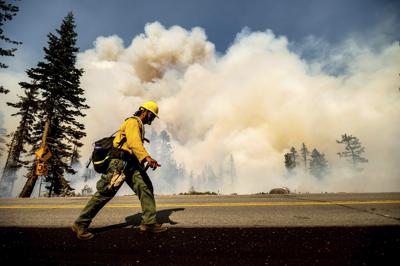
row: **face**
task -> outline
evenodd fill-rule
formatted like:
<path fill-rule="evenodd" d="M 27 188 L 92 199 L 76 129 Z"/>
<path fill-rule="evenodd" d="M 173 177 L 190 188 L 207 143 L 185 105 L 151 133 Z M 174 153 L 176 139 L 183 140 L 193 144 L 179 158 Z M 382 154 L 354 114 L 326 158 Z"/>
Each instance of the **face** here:
<path fill-rule="evenodd" d="M 155 118 L 156 116 L 151 112 L 146 110 L 145 113 L 145 120 L 143 121 L 145 125 L 146 124 L 151 125 L 151 124 Z"/>

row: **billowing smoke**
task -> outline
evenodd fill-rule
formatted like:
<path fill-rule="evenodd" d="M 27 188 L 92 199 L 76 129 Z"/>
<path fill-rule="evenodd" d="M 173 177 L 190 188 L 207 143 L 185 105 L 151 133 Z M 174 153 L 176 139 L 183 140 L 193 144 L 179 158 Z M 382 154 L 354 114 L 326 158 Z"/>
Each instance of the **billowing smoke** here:
<path fill-rule="evenodd" d="M 351 39 L 341 44 L 329 58 L 314 56 L 312 60 L 305 60 L 285 36 L 276 36 L 272 31 L 258 32 L 243 30 L 224 54 L 218 54 L 202 29 L 194 28 L 189 31 L 177 26 L 166 29 L 159 23 L 146 24 L 144 34 L 135 37 L 130 45 L 126 47 L 118 36 L 98 37 L 93 48 L 79 54 L 79 67 L 84 67 L 85 73 L 81 81 L 91 107 L 85 121 L 88 133 L 83 158 L 89 157 L 91 142 L 117 130 L 123 119 L 131 115 L 143 101 L 154 100 L 160 105 L 160 118 L 151 126 L 156 132 L 167 131 L 171 136 L 174 159 L 199 176 L 206 166 L 218 173 L 218 168 L 232 156 L 235 160 L 237 180 L 232 185 L 220 176 L 218 191 L 226 193 L 250 193 L 268 191 L 274 187 L 287 186 L 293 191 L 303 192 L 374 191 L 400 191 L 400 169 L 398 165 L 400 154 L 400 99 L 399 86 L 400 48 L 398 43 L 389 43 L 376 50 Z M 299 150 L 303 141 L 310 149 L 315 148 L 324 153 L 330 165 L 330 173 L 319 180 L 307 173 L 288 176 L 284 164 L 284 155 L 293 145 Z M 340 159 L 336 154 L 345 148 L 335 142 L 345 133 L 357 136 L 365 147 L 369 163 L 363 165 L 364 170 L 360 172 L 348 171 L 346 159 Z M 183 192 L 189 189 L 189 180 L 182 180 L 167 191 Z M 168 182 L 164 180 L 163 186 L 168 186 Z"/>

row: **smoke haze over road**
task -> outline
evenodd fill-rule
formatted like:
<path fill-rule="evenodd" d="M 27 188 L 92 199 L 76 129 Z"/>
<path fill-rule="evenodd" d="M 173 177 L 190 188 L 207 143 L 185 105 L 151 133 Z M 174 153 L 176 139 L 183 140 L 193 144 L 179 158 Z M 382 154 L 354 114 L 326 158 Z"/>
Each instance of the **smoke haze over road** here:
<path fill-rule="evenodd" d="M 317 52 L 322 47 L 321 43 L 312 38 L 297 47 L 283 36 L 277 36 L 270 30 L 263 32 L 252 32 L 247 28 L 240 32 L 225 54 L 217 54 L 202 28 L 187 30 L 177 26 L 166 28 L 157 22 L 146 24 L 144 34 L 136 36 L 126 48 L 119 36 L 99 37 L 94 44 L 94 48 L 80 53 L 78 65 L 86 70 L 81 85 L 86 91 L 90 108 L 86 121 L 89 142 L 109 133 L 116 129 L 123 118 L 134 112 L 143 101 L 153 99 L 160 104 L 160 118 L 152 126 L 158 131 L 166 129 L 172 136 L 175 159 L 185 164 L 187 168 L 199 172 L 207 164 L 215 168 L 232 153 L 236 161 L 238 181 L 235 187 L 221 187 L 220 191 L 245 193 L 267 191 L 274 186 L 286 186 L 295 191 L 391 191 L 400 189 L 400 171 L 397 165 L 400 154 L 398 135 L 400 135 L 399 116 L 400 111 L 398 86 L 399 82 L 400 48 L 398 43 L 388 43 L 376 49 L 350 38 L 321 57 L 315 56 L 310 61 L 303 58 L 300 52 L 312 49 Z M 310 150 L 315 147 L 326 155 L 331 167 L 331 173 L 321 181 L 305 173 L 287 178 L 282 156 L 294 145 L 298 150 L 304 141 Z M 369 160 L 363 172 L 351 172 L 345 167 L 348 163 L 344 159 L 340 160 L 336 154 L 344 148 L 335 142 L 344 132 L 358 137 L 366 148 L 366 156 Z M 187 191 L 186 187 L 177 191 Z"/>

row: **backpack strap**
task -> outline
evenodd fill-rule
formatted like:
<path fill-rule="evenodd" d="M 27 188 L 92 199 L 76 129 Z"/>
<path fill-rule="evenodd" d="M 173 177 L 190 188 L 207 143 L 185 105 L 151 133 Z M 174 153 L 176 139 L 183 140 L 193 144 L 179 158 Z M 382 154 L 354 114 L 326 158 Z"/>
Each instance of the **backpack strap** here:
<path fill-rule="evenodd" d="M 116 131 L 110 135 L 110 137 L 114 136 L 114 135 L 120 131 L 121 130 L 118 130 Z"/>
<path fill-rule="evenodd" d="M 133 118 L 137 120 L 139 124 L 141 129 L 140 130 L 142 143 L 143 142 L 145 141 L 149 143 L 151 142 L 146 138 L 145 137 L 145 128 L 141 119 L 137 116 L 131 116 L 133 117 L 126 118 L 125 121 L 131 118 Z"/>

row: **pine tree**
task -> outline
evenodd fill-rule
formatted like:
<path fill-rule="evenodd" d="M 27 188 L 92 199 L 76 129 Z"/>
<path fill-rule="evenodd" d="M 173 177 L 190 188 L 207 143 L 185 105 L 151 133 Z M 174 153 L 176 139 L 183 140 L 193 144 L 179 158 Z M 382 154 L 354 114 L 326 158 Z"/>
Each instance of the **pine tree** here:
<path fill-rule="evenodd" d="M 90 168 L 86 168 L 86 166 L 83 174 L 82 177 L 84 180 L 84 182 L 86 182 L 91 179 L 95 177 L 96 173 L 94 170 L 95 169 Z"/>
<path fill-rule="evenodd" d="M 5 128 L 1 128 L 0 126 L 0 158 L 3 154 L 4 150 L 5 150 L 4 145 L 6 142 L 5 138 L 6 136 L 6 132 L 7 132 Z"/>
<path fill-rule="evenodd" d="M 292 158 L 293 164 L 294 162 L 294 167 L 298 166 L 297 165 L 297 160 L 298 156 L 297 152 L 298 153 L 295 148 L 295 147 L 292 146 L 291 150 L 290 148 L 290 153 Z"/>
<path fill-rule="evenodd" d="M 3 169 L 2 175 L 0 181 L 0 197 L 11 197 L 11 194 L 14 183 L 15 178 L 12 176 L 10 176 L 9 171 L 6 169 L 9 169 L 9 163 L 8 165 L 9 157 L 8 159 L 7 157 L 5 166 Z M 3 117 L 3 115 L 0 111 L 0 156 L 2 156 L 4 151 L 5 150 L 4 145 L 6 142 L 5 137 L 6 139 L 6 129 L 2 127 L 4 122 Z M 9 136 L 13 137 L 11 133 Z"/>
<path fill-rule="evenodd" d="M 177 179 L 182 181 L 186 179 L 188 175 L 186 167 L 184 163 L 180 163 L 178 166 L 177 171 Z"/>
<path fill-rule="evenodd" d="M 82 188 L 81 193 L 81 195 L 84 196 L 88 196 L 93 195 L 93 190 L 90 186 L 86 185 Z"/>
<path fill-rule="evenodd" d="M 160 142 L 160 146 L 159 151 L 161 152 L 157 155 L 161 157 L 159 157 L 159 161 L 162 166 L 159 172 L 159 179 L 166 183 L 166 187 L 164 190 L 165 193 L 171 193 L 175 191 L 176 185 L 179 179 L 181 178 L 179 169 L 175 160 L 173 157 L 173 150 L 171 144 L 171 138 L 167 131 L 163 129 L 159 136 Z"/>
<path fill-rule="evenodd" d="M 162 157 L 161 160 L 163 160 L 165 162 L 172 160 L 172 154 L 171 150 L 172 150 L 170 142 L 171 140 L 169 135 L 167 131 L 165 130 L 161 131 L 161 132 L 159 137 L 161 141 L 160 146 L 160 152 Z"/>
<path fill-rule="evenodd" d="M 211 166 L 210 165 L 206 165 L 203 171 L 203 175 L 205 180 L 206 180 L 206 184 L 207 190 L 214 191 L 218 190 L 217 189 L 218 184 L 217 181 L 217 177 L 214 172 Z"/>
<path fill-rule="evenodd" d="M 297 157 L 298 157 L 296 149 L 293 146 L 290 150 L 290 153 L 287 153 L 284 155 L 285 159 L 285 166 L 290 173 L 294 170 L 297 164 L 296 165 Z"/>
<path fill-rule="evenodd" d="M 16 131 L 11 134 L 10 133 L 11 141 L 8 145 L 8 154 L 4 168 L 1 181 L 1 196 L 11 196 L 11 191 L 14 185 L 14 182 L 17 178 L 16 171 L 23 165 L 25 165 L 29 162 L 20 160 L 21 155 L 26 152 L 25 148 L 27 144 L 31 144 L 32 142 L 31 136 L 32 126 L 35 120 L 35 115 L 37 111 L 37 87 L 31 84 L 25 88 L 21 82 L 20 84 L 25 90 L 25 96 L 19 96 L 19 101 L 16 103 L 8 103 L 6 104 L 19 110 L 11 116 L 20 116 L 20 121 Z"/>
<path fill-rule="evenodd" d="M 311 154 L 310 167 L 310 173 L 316 177 L 320 178 L 324 177 L 322 176 L 327 172 L 328 168 L 328 163 L 325 158 L 325 155 L 322 153 L 318 152 L 318 150 L 314 148 Z"/>
<path fill-rule="evenodd" d="M 5 43 L 0 46 L 0 56 L 14 56 L 14 54 L 17 49 L 15 48 L 4 49 L 6 42 L 7 43 L 14 45 L 19 45 L 23 43 L 19 42 L 10 39 L 3 34 L 3 26 L 5 22 L 10 21 L 12 20 L 19 10 L 20 9 L 16 6 L 3 0 L 0 0 L 0 40 Z M 10 91 L 9 90 L 0 85 L 0 94 L 2 93 L 6 94 Z M 0 68 L 7 68 L 8 66 L 0 61 Z"/>
<path fill-rule="evenodd" d="M 301 158 L 304 164 L 304 169 L 306 170 L 308 169 L 307 164 L 309 160 L 308 157 L 309 157 L 309 153 L 308 149 L 304 143 L 302 143 L 302 147 L 300 151 Z"/>
<path fill-rule="evenodd" d="M 234 159 L 232 153 L 229 158 L 228 167 L 229 174 L 231 185 L 235 184 L 237 180 L 236 168 Z"/>
<path fill-rule="evenodd" d="M 193 190 L 194 190 L 194 186 L 195 182 L 194 177 L 194 173 L 192 169 L 189 174 L 189 184 L 192 188 L 193 186 Z"/>
<path fill-rule="evenodd" d="M 81 157 L 81 155 L 80 155 L 78 147 L 75 145 L 73 149 L 72 155 L 70 161 L 70 165 L 71 167 L 80 168 L 81 166 L 80 160 L 79 160 Z"/>
<path fill-rule="evenodd" d="M 196 191 L 194 187 L 195 186 L 190 186 L 188 193 L 190 194 L 194 194 Z"/>
<path fill-rule="evenodd" d="M 12 192 L 16 178 L 15 169 L 17 168 L 16 165 L 15 161 L 12 160 L 11 155 L 12 154 L 11 149 L 13 143 L 14 143 L 15 139 L 15 135 L 16 134 L 12 133 L 7 136 L 12 138 L 11 139 L 11 144 L 7 144 L 8 148 L 9 148 L 8 153 L 8 154 L 5 165 L 3 169 L 2 175 L 0 181 L 0 197 L 10 197 L 12 196 Z"/>
<path fill-rule="evenodd" d="M 5 136 L 6 138 L 6 132 L 7 132 L 5 128 L 3 128 L 4 119 L 3 118 L 3 113 L 0 112 L 0 158 L 3 154 L 4 150 L 5 149 L 3 145 L 6 143 Z"/>
<path fill-rule="evenodd" d="M 357 168 L 360 163 L 367 163 L 368 161 L 367 159 L 361 156 L 365 151 L 365 149 L 357 137 L 351 135 L 343 134 L 341 140 L 337 140 L 335 141 L 339 144 L 344 144 L 345 146 L 345 151 L 337 153 L 340 157 L 340 158 L 345 157 L 350 157 L 352 163 L 355 168 Z"/>
<path fill-rule="evenodd" d="M 39 110 L 37 114 L 37 121 L 33 128 L 33 150 L 38 149 L 40 144 L 45 121 L 49 121 L 49 129 L 47 139 L 47 143 L 53 155 L 48 161 L 48 173 L 45 179 L 48 184 L 46 187 L 49 191 L 49 197 L 53 194 L 59 195 L 65 193 L 65 189 L 70 190 L 70 186 L 64 177 L 65 173 L 75 174 L 75 170 L 70 166 L 70 160 L 74 151 L 73 147 L 82 147 L 80 139 L 86 135 L 84 132 L 85 126 L 76 119 L 85 116 L 81 111 L 90 107 L 84 104 L 85 100 L 82 96 L 85 92 L 80 87 L 80 80 L 83 70 L 75 68 L 76 56 L 79 50 L 76 46 L 76 41 L 77 35 L 73 28 L 75 28 L 73 14 L 70 12 L 64 19 L 59 29 L 56 30 L 56 34 L 52 33 L 48 34 L 48 47 L 44 47 L 45 57 L 45 62 L 39 62 L 36 68 L 30 70 L 35 74 L 34 79 L 40 91 Z M 29 190 L 21 197 L 29 197 L 31 192 Z"/>
<path fill-rule="evenodd" d="M 284 153 L 284 162 L 285 166 L 288 171 L 288 172 L 292 172 L 293 168 L 294 170 L 293 164 L 294 166 L 292 159 L 292 157 L 290 153 L 286 153 L 285 155 Z"/>
<path fill-rule="evenodd" d="M 20 100 L 16 103 L 8 103 L 6 104 L 12 107 L 18 109 L 16 113 L 12 114 L 12 116 L 20 116 L 20 121 L 18 126 L 14 134 L 15 142 L 14 140 L 11 149 L 12 153 L 11 157 L 20 165 L 24 163 L 20 159 L 21 153 L 25 153 L 27 152 L 24 147 L 24 145 L 29 144 L 33 144 L 32 136 L 31 135 L 35 121 L 36 114 L 38 110 L 38 87 L 35 83 L 19 82 L 20 86 L 25 89 L 24 92 L 25 96 L 18 96 Z M 34 75 L 29 69 L 26 74 L 33 79 Z"/>

